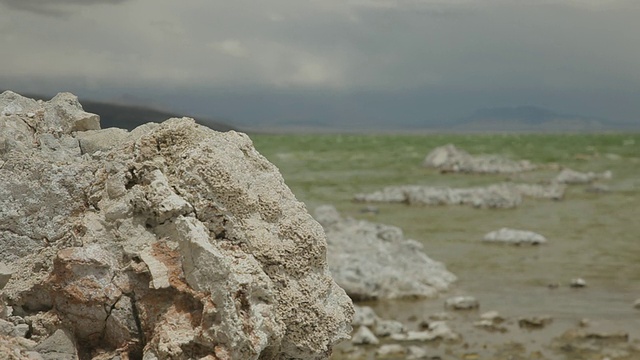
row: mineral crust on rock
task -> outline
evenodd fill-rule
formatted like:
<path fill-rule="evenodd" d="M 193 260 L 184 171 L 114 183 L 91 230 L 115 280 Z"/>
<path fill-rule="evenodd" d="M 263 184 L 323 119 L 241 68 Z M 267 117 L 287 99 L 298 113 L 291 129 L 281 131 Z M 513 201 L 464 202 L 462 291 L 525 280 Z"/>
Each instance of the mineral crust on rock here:
<path fill-rule="evenodd" d="M 315 217 L 323 226 L 327 236 L 329 268 L 335 280 L 354 300 L 377 299 L 387 299 L 407 297 L 431 297 L 447 289 L 456 278 L 442 263 L 430 259 L 422 250 L 422 245 L 414 240 L 405 239 L 401 229 L 382 224 L 342 217 L 333 206 L 321 206 L 316 209 Z"/>
<path fill-rule="evenodd" d="M 258 153 L 247 136 L 236 132 L 219 133 L 199 125 L 189 118 L 173 118 L 161 124 L 147 124 L 129 132 L 111 129 L 100 130 L 98 116 L 84 112 L 74 95 L 63 92 L 47 102 L 36 101 L 8 91 L 0 94 L 0 255 L 11 273 L 2 291 L 2 302 L 12 310 L 13 318 L 28 323 L 34 340 L 46 344 L 47 339 L 67 338 L 82 359 L 100 358 L 191 359 L 324 359 L 330 355 L 333 345 L 349 336 L 353 311 L 351 300 L 331 278 L 326 261 L 326 239 L 322 228 L 288 189 L 276 167 Z M 13 346 L 17 339 L 0 337 L 0 349 Z M 26 357 L 26 347 L 17 345 L 12 349 Z"/>

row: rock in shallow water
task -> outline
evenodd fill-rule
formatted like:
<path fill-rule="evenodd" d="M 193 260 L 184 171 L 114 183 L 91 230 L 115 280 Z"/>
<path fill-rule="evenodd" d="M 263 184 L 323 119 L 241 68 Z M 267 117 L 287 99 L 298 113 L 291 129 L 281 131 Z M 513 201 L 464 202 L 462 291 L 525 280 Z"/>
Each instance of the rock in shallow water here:
<path fill-rule="evenodd" d="M 185 359 L 210 355 L 233 358 L 327 358 L 334 344 L 349 336 L 352 311 L 351 301 L 330 277 L 326 261 L 326 240 L 321 226 L 307 213 L 303 204 L 297 201 L 274 166 L 259 154 L 246 135 L 234 132 L 219 133 L 195 124 L 191 118 L 171 119 L 161 124 L 141 127 L 106 144 L 96 128 L 96 115 L 84 113 L 73 94 L 62 94 L 43 104 L 7 91 L 0 96 L 0 137 L 2 141 L 0 179 L 0 250 L 8 266 L 15 270 L 2 292 L 7 302 L 23 316 L 42 316 L 54 312 L 60 317 L 58 328 L 70 332 L 82 352 L 100 351 L 128 356 Z M 57 330 L 41 327 L 43 339 Z M 94 130 L 91 138 L 77 135 L 83 130 Z M 78 141 L 78 137 L 95 142 L 90 146 Z"/>
<path fill-rule="evenodd" d="M 316 219 L 323 225 L 328 240 L 327 256 L 330 270 L 335 280 L 354 300 L 377 299 L 389 299 L 407 297 L 432 297 L 447 289 L 456 278 L 442 263 L 432 260 L 423 252 L 421 244 L 413 240 L 405 239 L 401 229 L 391 226 L 348 218 L 342 218 L 333 206 L 321 206 L 315 210 Z"/>
<path fill-rule="evenodd" d="M 483 239 L 485 242 L 502 243 L 517 245 L 537 245 L 546 243 L 547 239 L 541 235 L 530 231 L 505 228 L 501 228 L 500 230 L 490 232 L 485 235 Z"/>

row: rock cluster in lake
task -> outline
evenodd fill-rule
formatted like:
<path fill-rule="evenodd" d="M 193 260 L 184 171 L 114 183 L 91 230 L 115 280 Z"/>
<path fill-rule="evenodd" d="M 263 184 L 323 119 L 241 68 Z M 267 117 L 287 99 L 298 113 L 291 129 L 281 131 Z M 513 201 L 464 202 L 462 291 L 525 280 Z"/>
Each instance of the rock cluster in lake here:
<path fill-rule="evenodd" d="M 608 193 L 608 188 L 602 184 L 592 183 L 602 180 L 610 180 L 613 176 L 609 170 L 602 173 L 586 172 L 579 172 L 565 167 L 553 178 L 545 182 L 533 184 L 529 183 L 505 182 L 483 186 L 464 188 L 454 188 L 442 186 L 414 185 L 400 185 L 388 186 L 373 192 L 356 194 L 353 199 L 360 202 L 399 203 L 422 206 L 453 205 L 468 205 L 478 208 L 515 208 L 522 203 L 523 198 L 563 200 L 567 185 L 582 184 L 592 184 L 586 191 L 596 193 Z M 473 156 L 451 144 L 434 149 L 423 162 L 424 166 L 438 169 L 443 172 L 454 172 L 484 174 L 493 174 L 516 173 L 535 170 L 537 166 L 526 160 L 518 161 L 509 160 L 498 156 L 488 155 Z"/>
<path fill-rule="evenodd" d="M 47 102 L 35 101 L 9 91 L 0 94 L 0 262 L 0 353 L 35 359 L 127 359 L 323 359 L 329 356 L 334 345 L 350 335 L 353 310 L 350 298 L 331 278 L 326 258 L 327 245 L 324 231 L 289 190 L 275 166 L 258 153 L 247 136 L 237 132 L 219 133 L 196 124 L 191 118 L 173 118 L 161 124 L 146 124 L 130 132 L 116 129 L 100 129 L 99 116 L 84 112 L 74 95 L 63 92 Z"/>
<path fill-rule="evenodd" d="M 564 195 L 565 186 L 555 183 L 546 185 L 532 184 L 501 183 L 482 187 L 458 188 L 441 187 L 417 185 L 411 185 L 389 186 L 371 193 L 361 193 L 354 196 L 354 201 L 366 202 L 404 203 L 410 205 L 426 206 L 445 205 L 468 205 L 478 208 L 514 208 L 521 204 L 524 197 L 560 200 Z"/>

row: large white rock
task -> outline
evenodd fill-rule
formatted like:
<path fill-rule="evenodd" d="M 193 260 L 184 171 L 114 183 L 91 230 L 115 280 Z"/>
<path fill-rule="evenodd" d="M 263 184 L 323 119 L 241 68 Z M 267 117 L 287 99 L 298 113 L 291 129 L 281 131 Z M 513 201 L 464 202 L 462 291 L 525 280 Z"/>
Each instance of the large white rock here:
<path fill-rule="evenodd" d="M 351 300 L 331 278 L 326 261 L 326 239 L 322 227 L 311 217 L 286 186 L 276 167 L 259 154 L 247 136 L 237 132 L 219 133 L 198 125 L 188 117 L 140 127 L 129 133 L 110 130 L 101 133 L 96 115 L 85 113 L 73 95 L 61 94 L 48 102 L 35 101 L 7 91 L 0 98 L 0 255 L 13 272 L 1 294 L 16 314 L 35 319 L 57 319 L 37 327 L 38 337 L 44 339 L 59 328 L 72 336 L 80 354 L 98 346 L 116 356 L 139 358 L 185 359 L 206 357 L 242 359 L 327 359 L 334 344 L 349 336 L 353 311 Z"/>
<path fill-rule="evenodd" d="M 333 206 L 321 206 L 315 210 L 316 219 L 323 225 L 328 240 L 327 256 L 331 273 L 338 284 L 345 289 L 352 298 L 360 300 L 371 299 L 413 297 L 431 297 L 447 289 L 456 278 L 442 263 L 433 260 L 424 253 L 421 244 L 413 240 L 405 239 L 401 229 L 393 226 L 341 217 Z"/>

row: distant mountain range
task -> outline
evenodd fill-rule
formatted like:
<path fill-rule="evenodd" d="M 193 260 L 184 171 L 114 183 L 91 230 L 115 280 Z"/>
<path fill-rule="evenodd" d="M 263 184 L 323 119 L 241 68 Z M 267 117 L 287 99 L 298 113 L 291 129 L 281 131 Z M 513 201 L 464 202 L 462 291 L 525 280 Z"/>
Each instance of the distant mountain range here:
<path fill-rule="evenodd" d="M 569 114 L 562 114 L 546 108 L 534 106 L 517 106 L 513 107 L 498 107 L 478 109 L 468 116 L 456 121 L 437 124 L 423 124 L 425 131 L 463 132 L 591 132 L 625 130 L 640 130 L 639 126 L 634 127 L 627 124 L 616 124 L 600 118 Z M 184 115 L 142 106 L 93 101 L 80 99 L 81 103 L 86 111 L 101 115 L 102 128 L 111 127 L 118 127 L 130 130 L 142 124 L 149 122 L 161 122 L 172 117 L 180 117 Z M 296 123 L 288 124 L 284 122 L 276 126 L 271 126 L 271 132 L 340 132 L 330 120 L 326 122 L 313 123 L 302 126 Z M 196 117 L 197 122 L 218 131 L 238 130 L 238 128 L 226 123 L 209 119 Z M 351 132 L 360 127 L 356 124 L 352 124 Z"/>
<path fill-rule="evenodd" d="M 316 98 L 300 98 L 276 94 L 271 97 L 213 96 L 206 98 L 184 99 L 183 109 L 199 109 L 203 113 L 203 101 L 227 119 L 234 118 L 233 123 L 193 115 L 197 122 L 218 131 L 237 130 L 248 132 L 285 133 L 333 133 L 346 132 L 355 133 L 378 132 L 453 132 L 457 133 L 500 132 L 541 132 L 545 133 L 564 132 L 640 131 L 640 122 L 615 123 L 607 119 L 588 116 L 562 113 L 539 106 L 488 107 L 475 110 L 467 116 L 452 118 L 443 113 L 439 115 L 428 115 L 411 107 L 411 99 L 376 97 L 376 101 L 363 101 L 370 98 L 356 99 L 327 96 Z M 135 99 L 121 102 L 94 101 L 80 98 L 81 103 L 86 111 L 100 115 L 102 128 L 113 127 L 131 129 L 148 122 L 161 122 L 172 117 L 191 116 L 188 112 L 158 109 L 148 105 L 136 105 Z M 51 97 L 23 94 L 28 97 L 47 100 Z M 169 106 L 169 99 L 159 99 L 161 103 Z"/>
<path fill-rule="evenodd" d="M 177 117 L 182 117 L 187 115 L 177 114 L 160 110 L 132 105 L 126 105 L 104 102 L 99 102 L 79 99 L 85 111 L 101 115 L 101 128 L 116 127 L 131 130 L 140 125 L 150 122 L 155 122 L 159 123 L 170 118 Z M 232 126 L 225 123 L 213 120 L 195 117 L 196 122 L 218 131 L 237 130 Z"/>
<path fill-rule="evenodd" d="M 450 129 L 455 131 L 466 132 L 492 132 L 496 131 L 513 132 L 594 132 L 608 130 L 624 129 L 626 125 L 615 124 L 599 118 L 579 115 L 559 113 L 549 109 L 535 106 L 516 106 L 514 107 L 498 107 L 478 109 L 469 116 L 457 121 Z"/>

